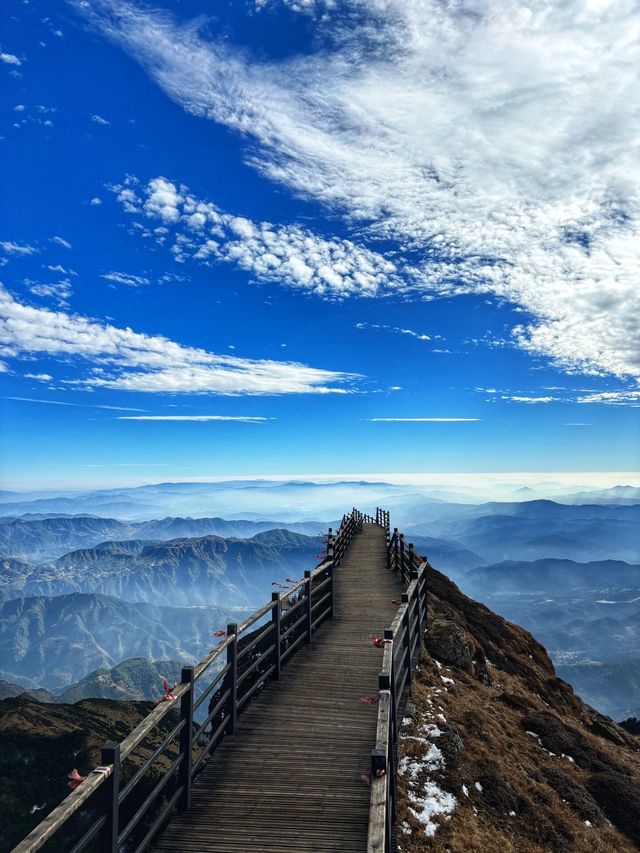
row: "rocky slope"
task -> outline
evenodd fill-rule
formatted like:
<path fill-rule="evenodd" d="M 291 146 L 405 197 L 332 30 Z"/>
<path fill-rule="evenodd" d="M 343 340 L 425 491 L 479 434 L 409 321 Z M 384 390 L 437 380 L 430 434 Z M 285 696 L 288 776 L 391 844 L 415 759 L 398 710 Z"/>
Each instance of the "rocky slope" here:
<path fill-rule="evenodd" d="M 576 851 L 635 851 L 640 847 L 640 747 L 635 737 L 582 702 L 568 684 L 557 678 L 547 652 L 530 634 L 463 595 L 449 579 L 435 570 L 430 571 L 428 650 L 423 656 L 402 730 L 398 847 L 406 853 L 429 850 L 457 853 Z"/>

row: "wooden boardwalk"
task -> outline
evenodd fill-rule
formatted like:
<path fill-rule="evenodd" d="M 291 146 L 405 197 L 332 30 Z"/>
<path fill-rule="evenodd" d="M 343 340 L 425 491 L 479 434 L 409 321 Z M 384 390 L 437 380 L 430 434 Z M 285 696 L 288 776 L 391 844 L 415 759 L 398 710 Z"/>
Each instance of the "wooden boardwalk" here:
<path fill-rule="evenodd" d="M 365 523 L 363 533 L 354 538 L 335 575 L 335 618 L 323 624 L 313 636 L 312 644 L 300 650 L 283 670 L 280 682 L 271 682 L 238 720 L 234 734 L 226 737 L 193 785 L 190 811 L 175 815 L 154 845 L 158 853 L 289 853 L 308 851 L 366 851 L 371 789 L 359 777 L 369 774 L 376 731 L 377 705 L 362 704 L 361 696 L 378 696 L 378 677 L 382 662 L 382 650 L 371 645 L 370 634 L 382 635 L 398 608 L 390 600 L 400 598 L 403 588 L 398 575 L 387 569 L 384 528 Z"/>

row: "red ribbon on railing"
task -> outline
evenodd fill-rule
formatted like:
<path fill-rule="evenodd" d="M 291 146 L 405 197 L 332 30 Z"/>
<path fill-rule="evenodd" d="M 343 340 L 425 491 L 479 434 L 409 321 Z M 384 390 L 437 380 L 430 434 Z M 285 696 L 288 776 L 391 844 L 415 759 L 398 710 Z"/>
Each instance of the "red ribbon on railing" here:
<path fill-rule="evenodd" d="M 361 696 L 359 700 L 361 703 L 371 705 L 375 704 L 379 701 L 377 696 L 365 695 L 367 696 Z"/>
<path fill-rule="evenodd" d="M 391 605 L 397 606 L 401 605 L 401 601 L 395 599 L 391 599 L 390 602 Z"/>
<path fill-rule="evenodd" d="M 384 648 L 385 643 L 391 642 L 391 639 L 387 639 L 374 635 L 372 635 L 370 639 L 373 646 L 377 648 Z"/>
<path fill-rule="evenodd" d="M 174 683 L 173 687 L 170 687 L 168 681 L 165 679 L 163 679 L 163 683 L 164 695 L 160 699 L 156 700 L 155 704 L 157 705 L 164 701 L 170 701 L 176 699 L 176 697 L 172 691 L 177 687 L 177 683 Z"/>
<path fill-rule="evenodd" d="M 214 632 L 213 635 L 214 638 L 220 638 L 226 636 L 227 632 L 226 629 L 222 629 Z"/>
<path fill-rule="evenodd" d="M 67 777 L 68 781 L 68 786 L 71 790 L 75 790 L 87 777 L 80 775 L 77 769 L 74 767 Z"/>

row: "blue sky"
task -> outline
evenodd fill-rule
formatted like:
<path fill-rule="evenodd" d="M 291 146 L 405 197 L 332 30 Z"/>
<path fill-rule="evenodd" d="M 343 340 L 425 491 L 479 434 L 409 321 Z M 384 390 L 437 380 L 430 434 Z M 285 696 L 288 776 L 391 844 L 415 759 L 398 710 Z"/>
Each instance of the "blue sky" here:
<path fill-rule="evenodd" d="M 3 194 L 0 228 L 0 359 L 2 366 L 2 481 L 12 488 L 257 474 L 414 471 L 637 471 L 640 351 L 638 345 L 638 162 L 630 155 L 639 114 L 627 108 L 637 89 L 638 48 L 626 38 L 635 10 L 620 4 L 589 9 L 552 3 L 444 6 L 415 0 L 270 0 L 212 4 L 163 0 L 161 6 L 90 0 L 74 3 L 7 2 L 0 46 Z"/>

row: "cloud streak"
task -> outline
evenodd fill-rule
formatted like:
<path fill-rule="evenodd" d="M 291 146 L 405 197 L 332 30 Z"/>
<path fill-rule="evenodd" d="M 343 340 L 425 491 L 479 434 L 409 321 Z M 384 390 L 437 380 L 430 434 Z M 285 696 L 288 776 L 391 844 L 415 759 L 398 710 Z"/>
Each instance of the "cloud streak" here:
<path fill-rule="evenodd" d="M 523 309 L 526 320 L 512 329 L 514 343 L 531 354 L 546 356 L 567 371 L 640 377 L 640 297 L 637 285 L 640 268 L 640 168 L 635 152 L 640 120 L 637 102 L 640 43 L 629 35 L 637 30 L 640 14 L 632 0 L 586 4 L 579 0 L 492 4 L 479 0 L 447 4 L 432 0 L 353 0 L 328 3 L 288 2 L 291 7 L 318 12 L 316 50 L 283 60 L 256 60 L 226 40 L 206 40 L 194 25 L 179 26 L 168 16 L 119 0 L 84 2 L 85 15 L 138 60 L 165 93 L 189 112 L 228 127 L 254 142 L 246 159 L 265 176 L 367 228 L 370 236 L 394 240 L 413 267 L 424 297 L 490 293 Z"/>
<path fill-rule="evenodd" d="M 418 417 L 412 418 L 386 417 L 388 418 L 380 417 L 376 418 L 371 418 L 370 421 L 374 423 L 381 422 L 388 423 L 392 422 L 403 423 L 441 423 L 478 422 L 482 420 L 478 418 L 440 417 Z"/>
<path fill-rule="evenodd" d="M 160 416 L 119 416 L 117 420 L 138 421 L 203 422 L 228 422 L 251 423 L 257 424 L 267 422 L 274 419 L 272 418 L 255 416 L 232 416 L 210 415 L 164 415 Z"/>
<path fill-rule="evenodd" d="M 248 359 L 212 353 L 202 349 L 184 346 L 165 337 L 138 333 L 128 328 L 123 329 L 78 315 L 29 306 L 19 302 L 0 284 L 0 356 L 7 358 L 47 356 L 60 362 L 72 359 L 88 362 L 90 369 L 82 378 L 60 380 L 70 387 L 93 389 L 102 388 L 153 393 L 189 393 L 234 395 L 320 394 L 347 393 L 350 387 L 359 377 L 354 374 L 319 369 L 295 362 Z"/>

